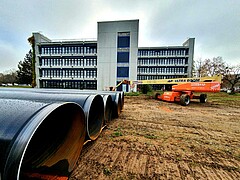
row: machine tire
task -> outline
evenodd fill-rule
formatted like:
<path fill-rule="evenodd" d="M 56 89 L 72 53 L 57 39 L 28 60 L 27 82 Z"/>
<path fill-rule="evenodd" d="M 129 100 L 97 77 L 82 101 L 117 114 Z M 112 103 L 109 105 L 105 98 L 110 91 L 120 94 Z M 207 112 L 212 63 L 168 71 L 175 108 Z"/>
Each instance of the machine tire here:
<path fill-rule="evenodd" d="M 183 106 L 185 106 L 189 105 L 190 101 L 190 96 L 187 94 L 182 94 L 180 97 L 180 104 Z"/>
<path fill-rule="evenodd" d="M 200 103 L 206 103 L 207 101 L 207 94 L 200 94 Z"/>
<path fill-rule="evenodd" d="M 155 99 L 158 100 L 159 100 L 158 97 L 160 95 L 162 95 L 160 93 L 156 93 L 155 95 Z"/>

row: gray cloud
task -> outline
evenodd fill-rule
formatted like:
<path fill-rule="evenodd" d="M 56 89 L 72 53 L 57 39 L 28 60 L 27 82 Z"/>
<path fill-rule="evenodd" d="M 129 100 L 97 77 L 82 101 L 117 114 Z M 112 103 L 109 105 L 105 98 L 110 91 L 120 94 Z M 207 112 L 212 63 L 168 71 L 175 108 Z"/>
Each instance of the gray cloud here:
<path fill-rule="evenodd" d="M 36 0 L 32 1 L 26 0 L 17 1 L 9 0 L 2 0 L 0 7 L 0 46 L 5 48 L 0 49 L 0 72 L 12 67 L 15 68 L 18 62 L 24 58 L 25 54 L 29 51 L 30 47 L 27 41 L 32 32 L 41 32 L 51 39 L 97 38 L 97 21 L 121 20 L 126 19 L 140 19 L 139 36 L 139 46 L 181 45 L 188 37 L 196 37 L 195 59 L 201 58 L 210 58 L 218 56 L 222 56 L 225 61 L 233 64 L 240 63 L 238 55 L 238 49 L 240 46 L 240 12 L 238 9 L 240 1 L 232 0 L 200 0 L 202 1 L 184 0 L 179 1 L 171 0 L 166 1 L 160 0 L 120 0 L 116 1 L 110 0 L 53 0 L 49 1 L 45 0 Z"/>
<path fill-rule="evenodd" d="M 195 37 L 196 39 L 195 59 L 199 57 L 196 56 L 201 56 L 211 58 L 214 56 L 223 56 L 225 61 L 229 61 L 231 63 L 237 63 L 237 58 L 238 58 L 237 47 L 240 47 L 240 12 L 238 8 L 240 4 L 240 1 L 227 1 L 221 0 L 217 1 L 211 0 L 207 1 L 203 0 L 204 1 L 173 1 L 168 7 L 164 9 L 162 13 L 156 12 L 152 14 L 151 21 L 153 25 L 150 30 L 152 35 L 151 39 L 162 41 L 165 45 L 169 42 L 171 44 L 176 44 L 177 41 L 181 43 L 181 39 L 185 39 L 188 37 Z M 160 33 L 160 37 L 155 35 Z M 240 63 L 239 59 L 238 63 Z"/>
<path fill-rule="evenodd" d="M 12 69 L 17 69 L 17 65 L 15 59 L 17 59 L 18 58 L 14 49 L 11 45 L 6 44 L 2 44 L 1 42 L 0 47 L 0 55 L 1 59 L 0 64 L 0 72 L 2 72 Z"/>

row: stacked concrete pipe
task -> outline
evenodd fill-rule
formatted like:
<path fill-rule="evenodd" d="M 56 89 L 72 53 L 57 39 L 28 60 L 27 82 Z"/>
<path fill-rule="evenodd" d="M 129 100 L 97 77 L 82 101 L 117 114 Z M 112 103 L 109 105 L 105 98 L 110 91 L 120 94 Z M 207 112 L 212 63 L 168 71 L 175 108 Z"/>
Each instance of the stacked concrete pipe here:
<path fill-rule="evenodd" d="M 2 99 L 6 98 L 23 100 L 32 100 L 36 101 L 49 103 L 56 102 L 74 102 L 78 104 L 83 108 L 85 115 L 86 123 L 87 139 L 94 140 L 100 135 L 102 126 L 103 126 L 104 122 L 104 106 L 103 99 L 101 95 L 74 94 L 54 93 L 41 93 L 37 91 L 21 90 L 17 90 L 12 89 L 9 91 L 3 90 L 3 88 L 0 88 L 0 98 Z"/>
<path fill-rule="evenodd" d="M 24 100 L 4 98 L 5 99 L 0 99 L 0 125 L 0 179 L 4 180 L 17 179 L 42 179 L 53 176 L 67 177 L 73 169 L 80 154 L 85 138 L 86 132 L 85 127 L 85 117 L 83 109 L 77 103 L 64 103 L 60 102 L 56 103 L 38 102 L 31 100 Z"/>
<path fill-rule="evenodd" d="M 0 101 L 1 105 L 0 110 L 1 115 L 0 120 L 1 125 L 0 130 L 0 180 L 33 178 L 34 179 L 52 179 L 51 175 L 67 177 L 75 165 L 82 148 L 84 142 L 88 140 L 96 140 L 100 134 L 104 124 L 106 124 L 113 118 L 118 117 L 123 107 L 124 100 L 121 92 L 90 91 L 86 90 L 55 89 L 9 88 L 0 88 Z M 55 138 L 59 137 L 58 142 Z M 6 115 L 2 116 L 6 111 Z"/>
<path fill-rule="evenodd" d="M 45 93 L 52 93 L 71 94 L 99 94 L 103 96 L 108 96 L 110 95 L 112 99 L 112 111 L 111 109 L 112 114 L 112 118 L 117 118 L 120 114 L 123 108 L 124 104 L 124 92 L 122 91 L 105 91 L 87 90 L 68 89 L 56 89 L 32 88 L 10 88 L 2 88 L 1 92 L 8 89 L 8 91 L 21 91 Z M 104 104 L 107 104 L 106 100 L 105 102 L 104 100 Z M 110 98 L 106 98 L 104 99 L 108 99 Z"/>

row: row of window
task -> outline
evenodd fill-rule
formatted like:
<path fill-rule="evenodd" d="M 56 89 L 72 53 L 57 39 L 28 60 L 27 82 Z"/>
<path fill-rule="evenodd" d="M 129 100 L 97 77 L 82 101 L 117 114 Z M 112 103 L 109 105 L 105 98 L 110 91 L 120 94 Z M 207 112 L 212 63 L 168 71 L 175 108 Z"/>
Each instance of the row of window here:
<path fill-rule="evenodd" d="M 130 32 L 120 32 L 118 33 L 117 46 L 117 63 L 129 63 L 129 57 L 130 39 Z M 117 77 L 123 77 L 125 78 L 129 77 L 129 67 L 117 67 Z M 118 90 L 120 90 L 120 87 L 118 87 Z"/>
<path fill-rule="evenodd" d="M 180 58 L 176 59 L 138 59 L 138 65 L 183 65 L 187 64 L 187 60 Z"/>
<path fill-rule="evenodd" d="M 68 69 L 50 69 L 52 70 L 47 69 L 43 69 L 41 70 L 40 71 L 40 77 L 55 78 L 97 78 L 97 70 L 95 69 L 80 69 L 76 70 Z"/>
<path fill-rule="evenodd" d="M 185 49 L 178 49 L 174 50 L 176 49 L 168 50 L 170 49 L 166 49 L 164 50 L 139 50 L 138 52 L 138 56 L 183 56 L 188 55 L 188 51 Z"/>
<path fill-rule="evenodd" d="M 138 75 L 137 78 L 139 80 L 149 80 L 162 79 L 166 79 L 179 78 L 179 76 L 171 75 L 173 76 L 169 75 L 171 76 L 161 75 Z"/>
<path fill-rule="evenodd" d="M 40 82 L 40 87 L 43 88 L 58 88 L 75 89 L 92 89 L 96 90 L 97 88 L 97 81 L 55 81 L 57 80 L 53 81 L 43 80 L 41 81 Z"/>
<path fill-rule="evenodd" d="M 97 52 L 97 47 L 93 47 L 77 46 L 56 46 L 54 47 L 41 47 L 40 50 L 40 54 L 96 54 Z"/>
<path fill-rule="evenodd" d="M 40 66 L 96 66 L 97 64 L 97 59 L 95 58 L 80 58 L 82 59 L 78 58 L 63 59 L 53 58 L 55 59 L 42 58 L 40 61 Z"/>
<path fill-rule="evenodd" d="M 137 72 L 139 73 L 137 74 L 160 74 L 173 73 L 182 74 L 186 73 L 186 70 L 188 69 L 182 68 L 138 68 Z"/>

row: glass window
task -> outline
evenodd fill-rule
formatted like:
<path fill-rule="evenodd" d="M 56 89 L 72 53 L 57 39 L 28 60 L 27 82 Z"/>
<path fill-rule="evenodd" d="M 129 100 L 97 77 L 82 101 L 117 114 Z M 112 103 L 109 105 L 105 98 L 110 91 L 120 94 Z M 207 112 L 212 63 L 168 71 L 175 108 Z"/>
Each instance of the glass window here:
<path fill-rule="evenodd" d="M 130 36 L 118 36 L 118 43 L 117 47 L 120 48 L 129 48 L 130 46 Z"/>
<path fill-rule="evenodd" d="M 117 77 L 129 77 L 129 67 L 118 67 L 117 70 Z"/>
<path fill-rule="evenodd" d="M 117 62 L 120 63 L 128 63 L 129 61 L 129 52 L 118 52 L 117 55 Z"/>

